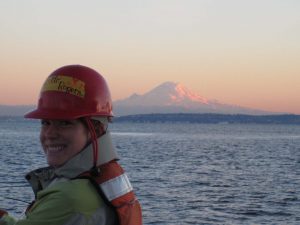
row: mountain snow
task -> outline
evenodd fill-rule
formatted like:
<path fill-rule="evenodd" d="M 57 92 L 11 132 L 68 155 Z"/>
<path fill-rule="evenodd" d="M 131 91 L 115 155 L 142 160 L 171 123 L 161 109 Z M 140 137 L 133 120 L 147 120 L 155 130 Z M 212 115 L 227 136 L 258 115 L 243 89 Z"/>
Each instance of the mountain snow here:
<path fill-rule="evenodd" d="M 143 95 L 134 94 L 128 98 L 115 102 L 115 104 L 121 105 L 125 105 L 154 106 L 182 106 L 187 108 L 192 107 L 196 104 L 208 104 L 208 100 L 204 98 L 197 94 L 192 92 L 185 87 L 181 84 L 172 82 L 165 82 L 148 92 Z"/>

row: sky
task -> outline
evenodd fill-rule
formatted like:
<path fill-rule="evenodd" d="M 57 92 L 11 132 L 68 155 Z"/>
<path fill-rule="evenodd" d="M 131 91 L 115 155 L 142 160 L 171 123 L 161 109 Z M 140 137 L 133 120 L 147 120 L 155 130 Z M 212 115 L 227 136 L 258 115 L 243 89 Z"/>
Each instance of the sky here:
<path fill-rule="evenodd" d="M 300 1 L 296 0 L 146 0 L 87 0 L 53 0 L 49 1 L 31 0 L 0 0 L 0 104 L 17 105 L 36 104 L 41 86 L 48 75 L 61 66 L 71 64 L 82 64 L 93 68 L 104 76 L 110 87 L 113 100 L 123 99 L 134 93 L 143 94 L 164 82 L 169 81 L 177 82 L 208 99 L 216 99 L 220 102 L 276 112 L 300 113 Z"/>

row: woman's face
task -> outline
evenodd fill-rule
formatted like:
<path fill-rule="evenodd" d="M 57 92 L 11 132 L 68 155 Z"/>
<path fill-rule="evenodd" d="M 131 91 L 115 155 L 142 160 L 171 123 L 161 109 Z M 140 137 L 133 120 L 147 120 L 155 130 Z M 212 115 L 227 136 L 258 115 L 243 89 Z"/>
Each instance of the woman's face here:
<path fill-rule="evenodd" d="M 87 129 L 84 125 L 80 120 L 54 120 L 43 119 L 41 122 L 40 140 L 47 159 L 49 165 L 55 167 L 61 166 L 78 153 L 85 147 L 89 139 L 89 134 Z"/>

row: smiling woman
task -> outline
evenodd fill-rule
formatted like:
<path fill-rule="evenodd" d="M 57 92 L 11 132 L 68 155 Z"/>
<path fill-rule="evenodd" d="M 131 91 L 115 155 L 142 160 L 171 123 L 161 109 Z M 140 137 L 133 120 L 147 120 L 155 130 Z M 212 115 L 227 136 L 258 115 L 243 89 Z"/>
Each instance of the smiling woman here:
<path fill-rule="evenodd" d="M 15 225 L 27 225 L 31 224 L 48 225 L 65 225 L 70 224 L 83 225 L 87 224 L 94 225 L 142 225 L 141 208 L 126 174 L 117 161 L 118 157 L 113 146 L 108 128 L 108 124 L 112 116 L 112 102 L 107 84 L 102 76 L 97 72 L 87 67 L 79 65 L 72 65 L 59 68 L 49 75 L 42 87 L 38 104 L 36 109 L 26 114 L 26 118 L 41 119 L 40 141 L 46 156 L 49 167 L 37 169 L 27 174 L 26 178 L 31 185 L 36 197 L 35 201 L 27 207 L 25 218 L 18 221 L 8 215 L 5 210 L 0 210 L 0 224 Z M 63 79 L 66 86 L 83 90 L 84 95 L 76 95 L 72 92 L 59 88 Z"/>
<path fill-rule="evenodd" d="M 88 131 L 86 127 L 81 120 L 47 120 L 43 119 L 41 122 L 42 125 L 40 135 L 40 140 L 45 153 L 47 158 L 47 161 L 50 166 L 57 167 L 62 166 L 64 163 L 77 154 L 86 146 L 90 137 Z"/>

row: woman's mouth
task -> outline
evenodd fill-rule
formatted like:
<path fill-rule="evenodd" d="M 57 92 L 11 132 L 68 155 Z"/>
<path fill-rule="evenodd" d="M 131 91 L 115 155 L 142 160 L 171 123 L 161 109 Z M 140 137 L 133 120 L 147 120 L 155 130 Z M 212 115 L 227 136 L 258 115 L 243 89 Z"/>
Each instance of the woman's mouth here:
<path fill-rule="evenodd" d="M 65 149 L 66 147 L 66 145 L 48 145 L 44 147 L 46 148 L 45 149 L 47 153 L 56 153 L 61 151 Z"/>

